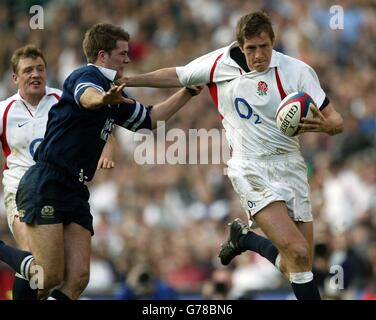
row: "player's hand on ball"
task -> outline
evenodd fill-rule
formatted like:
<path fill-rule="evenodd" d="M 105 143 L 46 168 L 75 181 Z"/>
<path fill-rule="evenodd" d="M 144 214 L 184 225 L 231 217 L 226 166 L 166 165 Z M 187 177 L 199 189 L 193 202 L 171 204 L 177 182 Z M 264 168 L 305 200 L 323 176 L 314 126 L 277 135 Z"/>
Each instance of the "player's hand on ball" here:
<path fill-rule="evenodd" d="M 310 106 L 310 110 L 312 113 L 312 117 L 308 118 L 303 117 L 301 123 L 299 123 L 298 127 L 300 128 L 299 133 L 306 132 L 326 132 L 325 127 L 326 129 L 326 119 L 319 109 L 315 106 Z"/>

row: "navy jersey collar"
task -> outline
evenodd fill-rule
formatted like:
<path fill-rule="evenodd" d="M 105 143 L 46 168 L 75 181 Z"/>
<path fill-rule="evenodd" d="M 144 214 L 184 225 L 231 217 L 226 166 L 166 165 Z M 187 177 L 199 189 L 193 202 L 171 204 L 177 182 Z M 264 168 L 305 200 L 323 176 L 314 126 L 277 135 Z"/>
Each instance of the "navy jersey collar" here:
<path fill-rule="evenodd" d="M 96 65 L 91 63 L 86 64 L 92 66 L 93 66 L 97 68 L 106 78 L 112 82 L 115 80 L 115 75 L 116 77 L 117 71 L 115 70 L 99 66 Z"/>

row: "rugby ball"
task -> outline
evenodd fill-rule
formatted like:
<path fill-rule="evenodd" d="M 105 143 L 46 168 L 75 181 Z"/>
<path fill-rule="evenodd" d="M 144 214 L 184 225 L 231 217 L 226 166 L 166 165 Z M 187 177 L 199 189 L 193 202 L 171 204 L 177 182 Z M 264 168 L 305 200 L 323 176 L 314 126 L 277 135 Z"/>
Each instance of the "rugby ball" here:
<path fill-rule="evenodd" d="M 295 92 L 286 96 L 281 102 L 278 107 L 276 111 L 276 123 L 277 127 L 281 132 L 283 134 L 290 137 L 297 135 L 299 132 L 298 124 L 301 122 L 302 117 L 309 118 L 313 116 L 312 112 L 310 109 L 311 106 L 317 107 L 311 96 L 304 92 Z"/>

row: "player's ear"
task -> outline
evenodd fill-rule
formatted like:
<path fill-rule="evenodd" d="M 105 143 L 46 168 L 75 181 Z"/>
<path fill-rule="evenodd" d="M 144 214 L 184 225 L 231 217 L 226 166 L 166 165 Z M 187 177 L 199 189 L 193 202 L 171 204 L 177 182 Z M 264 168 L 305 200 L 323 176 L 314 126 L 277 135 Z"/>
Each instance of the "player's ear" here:
<path fill-rule="evenodd" d="M 107 54 L 104 50 L 100 50 L 97 55 L 97 61 L 104 63 L 106 60 Z"/>
<path fill-rule="evenodd" d="M 15 73 L 13 73 L 12 76 L 12 78 L 15 84 L 18 84 L 19 80 L 19 78 L 17 74 Z"/>
<path fill-rule="evenodd" d="M 272 39 L 271 37 L 271 41 L 272 47 L 274 47 L 275 41 L 275 37 L 274 35 Z"/>

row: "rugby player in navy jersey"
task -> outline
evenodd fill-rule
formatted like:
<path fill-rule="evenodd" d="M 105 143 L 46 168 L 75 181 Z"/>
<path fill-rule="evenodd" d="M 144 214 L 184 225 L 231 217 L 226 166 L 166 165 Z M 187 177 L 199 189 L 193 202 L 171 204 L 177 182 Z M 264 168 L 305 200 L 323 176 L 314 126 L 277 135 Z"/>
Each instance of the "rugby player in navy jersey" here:
<path fill-rule="evenodd" d="M 16 193 L 19 182 L 28 168 L 35 164 L 33 156 L 44 136 L 47 123 L 49 110 L 61 97 L 61 90 L 46 86 L 47 80 L 47 62 L 41 50 L 33 45 L 28 44 L 17 49 L 12 55 L 11 62 L 13 72 L 12 79 L 19 90 L 15 94 L 0 102 L 0 136 L 5 162 L 3 174 L 4 202 L 9 227 L 19 248 L 25 251 L 29 251 L 28 242 L 25 223 L 20 222 L 16 202 Z M 19 274 L 16 274 L 13 285 L 12 300 L 34 300 L 36 296 L 36 290 L 31 288 L 28 280 Z M 104 147 L 97 169 L 112 169 L 115 164 L 113 160 L 114 146 L 112 135 Z M 8 252 L 6 245 L 0 245 L 0 259 L 3 251 Z M 25 258 L 25 266 L 33 260 L 32 254 Z"/>
<path fill-rule="evenodd" d="M 35 265 L 43 269 L 43 288 L 39 287 L 38 298 L 61 299 L 77 299 L 86 287 L 89 279 L 91 238 L 93 234 L 92 217 L 88 203 L 89 193 L 85 183 L 93 178 L 103 148 L 115 125 L 134 131 L 155 128 L 157 121 L 166 121 L 184 105 L 194 95 L 200 93 L 201 89 L 182 89 L 163 102 L 152 106 L 145 106 L 138 102 L 128 98 L 123 91 L 125 85 L 115 86 L 114 81 L 123 76 L 123 69 L 129 63 L 128 50 L 129 34 L 119 27 L 109 24 L 97 24 L 86 32 L 83 42 L 83 49 L 89 64 L 76 70 L 65 80 L 61 100 L 50 110 L 45 137 L 34 156 L 36 164 L 27 171 L 20 182 L 16 197 L 20 220 L 26 223 L 30 250 L 33 254 L 35 260 L 26 267 L 24 262 L 25 252 L 13 250 L 11 259 L 2 256 L 2 260 L 26 277 L 30 277 L 30 266 Z"/>

